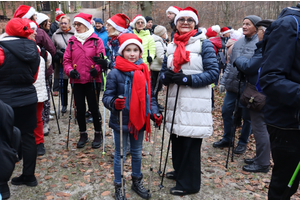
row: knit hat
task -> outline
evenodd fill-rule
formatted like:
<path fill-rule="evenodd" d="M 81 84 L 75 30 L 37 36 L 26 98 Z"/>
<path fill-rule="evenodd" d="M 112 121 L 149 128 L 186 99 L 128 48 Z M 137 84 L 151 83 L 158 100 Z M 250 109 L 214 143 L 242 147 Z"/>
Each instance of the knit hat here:
<path fill-rule="evenodd" d="M 266 27 L 267 29 L 269 25 L 270 27 L 271 23 L 275 20 L 264 19 L 266 20 L 262 20 L 256 23 L 256 25 L 257 27 L 262 26 Z"/>
<path fill-rule="evenodd" d="M 183 9 L 176 15 L 174 22 L 175 26 L 177 21 L 180 17 L 192 17 L 194 20 L 196 25 L 198 25 L 198 18 L 199 18 L 197 10 L 193 9 L 195 8 L 189 7 L 187 7 Z"/>
<path fill-rule="evenodd" d="M 218 25 L 213 25 L 213 26 L 208 28 L 206 34 L 207 38 L 216 37 L 219 32 L 220 34 L 220 26 Z"/>
<path fill-rule="evenodd" d="M 103 22 L 101 18 L 94 18 L 92 19 L 96 22 L 94 23 L 101 23 L 103 26 Z"/>
<path fill-rule="evenodd" d="M 246 16 L 243 20 L 248 19 L 252 22 L 255 27 L 256 25 L 256 23 L 262 20 L 261 19 L 261 18 L 255 15 L 250 15 Z"/>
<path fill-rule="evenodd" d="M 130 21 L 131 21 L 129 17 L 124 14 L 119 13 L 113 16 L 109 19 L 107 20 L 107 24 L 108 23 L 116 29 L 117 31 L 122 32 L 129 27 Z"/>
<path fill-rule="evenodd" d="M 223 27 L 222 29 L 221 27 L 220 33 L 223 34 L 229 33 L 232 31 L 227 27 Z"/>
<path fill-rule="evenodd" d="M 57 7 L 55 12 L 56 16 L 55 20 L 58 22 L 61 16 L 66 15 L 58 8 Z"/>
<path fill-rule="evenodd" d="M 92 28 L 91 22 L 92 18 L 92 15 L 84 13 L 80 13 L 74 17 L 74 22 L 79 22 L 86 26 L 88 29 Z"/>
<path fill-rule="evenodd" d="M 160 25 L 157 25 L 154 30 L 154 34 L 158 36 L 162 37 L 167 31 L 165 27 Z"/>
<path fill-rule="evenodd" d="M 123 51 L 126 47 L 127 46 L 130 44 L 135 44 L 140 48 L 141 52 L 142 55 L 143 51 L 142 41 L 137 35 L 130 33 L 125 33 L 121 35 L 118 38 L 119 44 L 120 46 L 118 52 L 121 55 L 123 55 Z"/>
<path fill-rule="evenodd" d="M 147 22 L 151 20 L 153 20 L 152 17 L 147 16 L 145 17 L 146 21 Z"/>
<path fill-rule="evenodd" d="M 182 9 L 182 8 L 175 6 L 171 6 L 166 10 L 166 14 L 169 12 L 171 12 L 175 14 L 176 16 Z"/>
<path fill-rule="evenodd" d="M 48 19 L 50 20 L 50 19 L 46 14 L 42 13 L 37 13 L 37 17 L 36 21 L 39 26 L 42 22 L 43 22 Z"/>
<path fill-rule="evenodd" d="M 134 28 L 135 28 L 135 25 L 138 20 L 142 19 L 144 22 L 144 27 L 146 27 L 146 23 L 147 23 L 145 18 L 139 14 L 135 16 L 130 24 L 131 27 Z"/>
<path fill-rule="evenodd" d="M 34 32 L 31 28 L 29 23 L 27 19 L 15 18 L 13 18 L 6 24 L 5 31 L 9 36 L 13 36 L 24 37 L 26 38 Z"/>
<path fill-rule="evenodd" d="M 15 12 L 13 18 L 28 18 L 28 19 L 32 17 L 35 14 L 36 10 L 32 7 L 25 5 L 20 5 Z"/>

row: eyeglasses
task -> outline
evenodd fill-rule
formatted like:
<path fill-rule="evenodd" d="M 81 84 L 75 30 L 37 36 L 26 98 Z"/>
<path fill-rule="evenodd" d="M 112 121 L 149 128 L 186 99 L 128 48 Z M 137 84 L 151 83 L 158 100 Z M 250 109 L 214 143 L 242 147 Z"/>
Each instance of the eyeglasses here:
<path fill-rule="evenodd" d="M 61 22 L 60 25 L 67 25 L 69 23 L 63 22 Z M 75 24 L 74 25 L 75 27 Z M 77 23 L 77 25 L 78 25 L 78 24 Z"/>
<path fill-rule="evenodd" d="M 141 25 L 139 24 L 143 25 L 145 23 L 143 22 L 136 22 L 136 24 Z"/>
<path fill-rule="evenodd" d="M 186 22 L 189 24 L 191 24 L 195 22 L 194 19 L 190 18 L 186 19 L 184 18 L 180 18 L 177 20 L 180 24 L 184 24 Z"/>
<path fill-rule="evenodd" d="M 76 26 L 79 27 L 83 24 L 79 23 L 76 23 L 76 25 L 74 22 L 73 26 L 76 27 Z"/>

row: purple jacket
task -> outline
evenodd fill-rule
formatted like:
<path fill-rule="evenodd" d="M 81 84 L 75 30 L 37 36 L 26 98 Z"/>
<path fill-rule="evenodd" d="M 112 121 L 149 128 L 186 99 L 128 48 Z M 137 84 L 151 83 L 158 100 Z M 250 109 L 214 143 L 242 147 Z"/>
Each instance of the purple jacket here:
<path fill-rule="evenodd" d="M 56 52 L 56 49 L 52 41 L 48 35 L 43 29 L 39 28 L 37 30 L 37 34 L 35 40 L 36 40 L 36 44 L 41 48 L 43 47 L 50 53 L 53 58 Z M 48 76 L 52 74 L 53 73 L 53 69 L 52 65 L 48 68 L 47 72 Z"/>
<path fill-rule="evenodd" d="M 97 76 L 95 78 L 96 82 L 101 82 L 101 66 L 95 63 L 92 58 L 94 56 L 99 56 L 99 53 L 103 53 L 104 56 L 105 54 L 105 49 L 102 41 L 94 32 L 83 44 L 83 45 L 79 42 L 75 36 L 72 36 L 69 40 L 69 42 L 64 54 L 63 61 L 64 71 L 66 75 L 70 77 L 70 71 L 73 70 L 73 67 L 76 63 L 76 69 L 79 73 L 80 75 L 80 79 L 75 79 L 73 83 L 77 83 L 84 84 L 89 82 L 93 82 L 93 78 L 90 75 L 90 70 L 93 64 L 98 72 Z M 73 42 L 72 47 L 72 53 L 70 47 L 70 42 Z M 70 78 L 70 83 L 72 83 L 72 81 Z M 95 44 L 95 39 L 96 41 L 96 47 Z"/>

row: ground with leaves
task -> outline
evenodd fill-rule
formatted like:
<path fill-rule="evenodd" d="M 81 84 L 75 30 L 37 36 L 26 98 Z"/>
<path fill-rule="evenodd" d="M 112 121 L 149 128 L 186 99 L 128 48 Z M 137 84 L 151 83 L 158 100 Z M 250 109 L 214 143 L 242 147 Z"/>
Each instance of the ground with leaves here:
<path fill-rule="evenodd" d="M 66 149 L 67 134 L 69 119 L 69 106 L 66 114 L 60 117 L 59 124 L 60 122 L 61 135 L 59 135 L 55 119 L 50 121 L 51 132 L 45 139 L 46 155 L 37 158 L 36 175 L 39 183 L 37 187 L 17 186 L 9 184 L 11 191 L 11 199 L 59 199 L 63 200 L 74 199 L 98 199 L 109 200 L 114 199 L 114 189 L 113 182 L 114 178 L 113 167 L 113 160 L 114 146 L 112 132 L 108 127 L 108 110 L 106 113 L 106 134 L 105 154 L 102 154 L 103 150 L 103 146 L 98 149 L 92 149 L 91 144 L 93 137 L 93 126 L 88 123 L 88 131 L 90 142 L 82 149 L 76 149 L 76 144 L 79 138 L 78 125 L 74 123 L 74 119 L 71 120 L 69 150 Z M 155 149 L 154 170 L 151 186 L 152 199 L 181 199 L 185 200 L 190 199 L 238 200 L 247 199 L 267 199 L 268 186 L 270 181 L 271 171 L 267 173 L 251 173 L 242 171 L 243 162 L 244 158 L 250 158 L 254 156 L 255 152 L 255 144 L 253 135 L 250 136 L 250 141 L 247 147 L 246 153 L 242 155 L 234 155 L 234 162 L 229 162 L 228 170 L 224 167 L 226 162 L 227 148 L 221 149 L 216 149 L 211 146 L 213 142 L 220 139 L 223 133 L 222 126 L 221 108 L 224 96 L 215 91 L 215 110 L 213 111 L 214 127 L 214 132 L 212 136 L 204 140 L 202 146 L 202 178 L 201 191 L 197 194 L 181 197 L 169 195 L 169 189 L 175 185 L 174 180 L 164 179 L 163 183 L 164 187 L 159 190 L 161 179 L 157 173 L 159 167 L 160 145 L 162 137 L 162 131 L 158 132 L 157 140 L 158 142 Z M 148 188 L 151 160 L 151 155 L 153 142 L 144 142 L 142 166 L 142 172 L 144 176 L 145 187 Z M 125 163 L 126 195 L 127 199 L 140 199 L 140 197 L 131 190 L 131 162 L 130 157 L 128 155 Z M 12 177 L 20 175 L 22 167 L 22 161 L 17 164 Z M 166 135 L 164 143 L 164 149 L 163 164 L 165 161 L 165 155 L 169 134 Z M 164 105 L 165 90 L 159 94 L 159 102 Z M 171 160 L 171 156 L 169 156 L 167 168 L 167 172 L 172 170 Z M 292 199 L 300 199 L 300 190 Z M 101 113 L 103 113 L 103 106 L 101 102 Z M 58 102 L 58 97 L 54 97 L 55 101 Z"/>

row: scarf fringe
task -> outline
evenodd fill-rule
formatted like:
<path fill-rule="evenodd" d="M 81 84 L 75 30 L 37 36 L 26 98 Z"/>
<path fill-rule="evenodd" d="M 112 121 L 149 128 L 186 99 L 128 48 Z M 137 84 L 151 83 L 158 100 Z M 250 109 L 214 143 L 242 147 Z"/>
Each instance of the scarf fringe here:
<path fill-rule="evenodd" d="M 152 141 L 150 140 L 151 138 L 151 132 L 150 119 L 150 115 L 149 113 L 146 119 L 146 125 L 145 140 L 148 142 Z M 136 140 L 138 139 L 138 134 L 140 130 L 137 130 L 133 124 L 129 121 L 128 126 L 128 128 L 130 132 L 130 134 L 134 134 L 135 141 Z"/>

